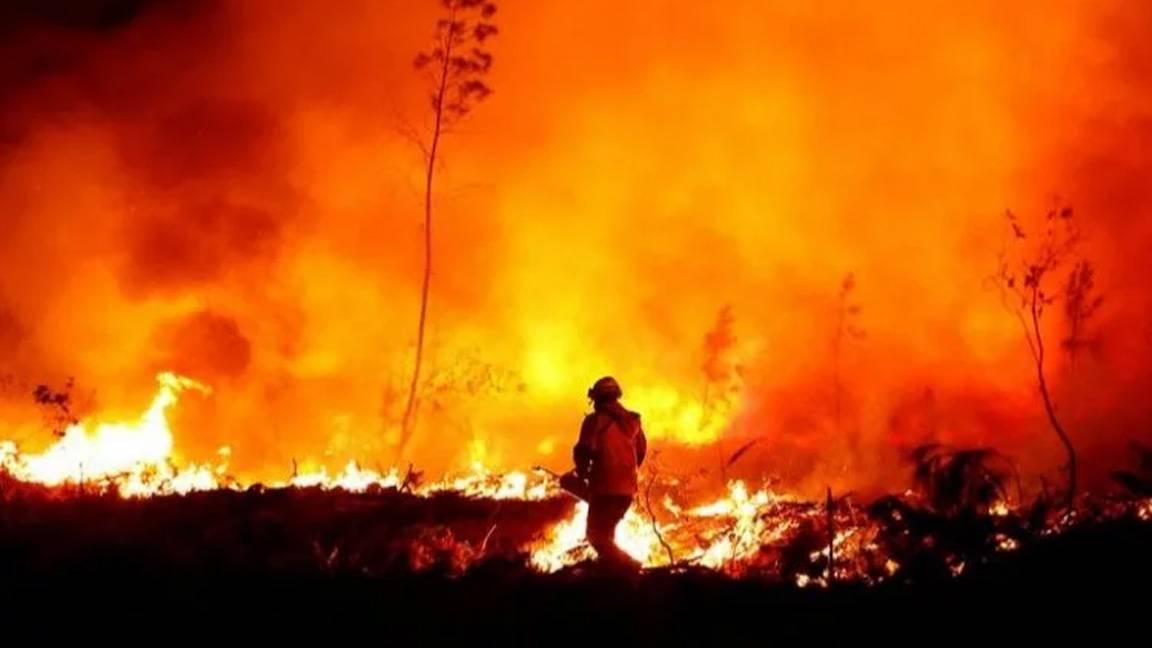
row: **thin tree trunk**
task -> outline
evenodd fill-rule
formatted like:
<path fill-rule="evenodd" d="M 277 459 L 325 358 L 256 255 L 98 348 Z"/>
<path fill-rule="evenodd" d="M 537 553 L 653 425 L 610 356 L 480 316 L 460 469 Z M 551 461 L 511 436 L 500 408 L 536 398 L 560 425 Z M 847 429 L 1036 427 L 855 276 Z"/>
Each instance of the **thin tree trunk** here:
<path fill-rule="evenodd" d="M 657 472 L 652 469 L 650 478 L 644 493 L 644 505 L 649 517 L 652 530 L 666 553 L 668 560 L 669 567 L 675 566 L 676 562 L 673 550 L 664 537 L 657 522 L 651 502 L 651 491 L 657 476 Z"/>
<path fill-rule="evenodd" d="M 1066 495 L 1065 507 L 1069 509 L 1073 508 L 1077 485 L 1077 456 L 1072 441 L 1056 415 L 1055 409 L 1047 383 L 1044 369 L 1045 357 L 1045 348 L 1041 334 L 1037 292 L 1034 287 L 1031 298 L 1030 311 L 1033 331 L 1035 340 L 1033 348 L 1036 367 L 1038 384 L 1046 414 L 1051 426 L 1059 438 L 1067 454 L 1068 489 Z"/>
<path fill-rule="evenodd" d="M 445 92 L 448 80 L 452 41 L 449 37 L 445 43 L 443 60 L 435 104 L 435 120 L 426 167 L 424 197 L 424 265 L 417 339 L 414 365 L 407 402 L 402 422 L 402 432 L 397 454 L 402 454 L 411 438 L 417 404 L 417 395 L 422 367 L 433 258 L 432 237 L 433 214 L 432 207 L 432 194 L 439 141 L 442 134 Z"/>

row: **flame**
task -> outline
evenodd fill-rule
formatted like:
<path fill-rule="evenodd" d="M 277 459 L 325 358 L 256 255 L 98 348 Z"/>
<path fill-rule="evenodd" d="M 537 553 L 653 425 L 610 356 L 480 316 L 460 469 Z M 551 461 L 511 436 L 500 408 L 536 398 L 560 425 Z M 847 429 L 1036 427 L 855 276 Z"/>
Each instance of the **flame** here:
<path fill-rule="evenodd" d="M 1010 552 L 1019 549 L 1020 545 L 1019 541 L 1003 534 L 997 534 L 996 538 L 997 544 L 997 550 L 1003 552 Z"/>
<path fill-rule="evenodd" d="M 337 489 L 357 493 L 367 492 L 370 488 L 391 489 L 407 488 L 413 495 L 428 496 L 443 493 L 452 493 L 465 497 L 495 499 L 541 500 L 558 495 L 558 488 L 545 478 L 520 472 L 513 472 L 497 474 L 490 472 L 481 465 L 474 465 L 471 472 L 444 478 L 427 484 L 409 483 L 396 467 L 383 472 L 363 468 L 355 461 L 349 461 L 340 472 L 331 475 L 325 466 L 299 473 L 286 481 L 271 482 L 268 486 L 274 488 L 298 487 L 331 490 Z"/>
<path fill-rule="evenodd" d="M 166 492 L 182 493 L 217 488 L 223 467 L 190 465 L 178 470 L 172 464 L 173 438 L 167 414 L 169 409 L 177 403 L 181 393 L 189 390 L 207 394 L 211 392 L 208 387 L 194 380 L 165 371 L 157 376 L 159 387 L 146 411 L 137 420 L 126 422 L 77 423 L 68 427 L 59 441 L 40 454 L 20 454 L 13 442 L 0 443 L 0 468 L 19 479 L 49 486 L 68 484 L 81 485 L 113 481 L 121 495 L 136 496 Z"/>
<path fill-rule="evenodd" d="M 167 371 L 157 376 L 158 388 L 145 411 L 133 420 L 80 422 L 69 427 L 60 440 L 39 454 L 23 454 L 11 440 L 0 443 L 0 470 L 17 479 L 50 487 L 79 486 L 92 492 L 114 491 L 127 499 L 243 487 L 226 473 L 232 447 L 219 447 L 217 463 L 179 465 L 169 414 L 184 392 L 213 393 L 207 385 Z M 805 532 L 826 533 L 829 512 L 826 507 L 782 495 L 765 486 L 754 490 L 741 480 L 732 480 L 721 498 L 690 506 L 677 502 L 671 491 L 663 494 L 658 507 L 649 507 L 647 493 L 626 514 L 616 531 L 616 545 L 645 567 L 696 565 L 737 575 L 758 567 L 772 547 L 784 547 Z M 468 472 L 425 483 L 409 471 L 368 469 L 351 460 L 336 474 L 322 466 L 295 474 L 287 481 L 268 484 L 270 488 L 315 488 L 360 493 L 376 489 L 406 490 L 417 498 L 441 495 L 500 500 L 540 500 L 563 496 L 555 481 L 535 472 L 494 472 L 483 464 L 483 445 L 473 444 L 475 460 Z M 895 560 L 878 554 L 877 527 L 866 519 L 861 521 L 850 511 L 832 511 L 835 528 L 830 547 L 819 543 L 808 552 L 808 571 L 793 574 L 792 580 L 800 587 L 829 585 L 829 568 L 837 581 L 876 582 L 896 575 L 901 567 Z M 539 571 L 550 573 L 595 557 L 584 537 L 589 504 L 578 502 L 569 517 L 553 525 L 530 551 L 530 564 Z M 994 538 L 998 552 L 1018 551 L 1021 541 L 999 532 Z M 1142 519 L 1152 518 L 1152 500 L 1142 500 L 1129 509 Z M 998 502 L 988 513 L 997 518 L 1012 515 L 1010 503 Z M 1068 515 L 1046 530 L 1054 534 L 1072 525 L 1078 516 Z M 967 565 L 959 557 L 949 557 L 948 567 L 955 576 L 963 573 Z M 680 481 L 668 478 L 665 485 L 678 488 Z M 829 566 L 830 552 L 836 560 Z"/>
<path fill-rule="evenodd" d="M 789 515 L 770 515 L 773 504 L 785 501 L 767 488 L 750 492 L 743 481 L 736 480 L 729 483 L 727 495 L 710 503 L 684 510 L 666 497 L 663 509 L 673 516 L 673 521 L 657 521 L 637 504 L 628 511 L 616 531 L 616 543 L 623 550 L 646 567 L 669 565 L 669 549 L 676 561 L 718 569 L 746 559 L 759 550 L 763 542 L 777 542 L 798 523 Z M 550 572 L 594 556 L 584 537 L 588 505 L 581 501 L 569 519 L 557 524 L 532 554 L 532 563 L 541 570 Z"/>
<path fill-rule="evenodd" d="M 180 394 L 190 391 L 211 395 L 211 388 L 195 380 L 168 371 L 157 375 L 158 388 L 145 412 L 133 421 L 83 422 L 69 426 L 60 440 L 40 454 L 22 453 L 13 441 L 0 441 L 0 470 L 22 481 L 49 486 L 75 485 L 96 490 L 112 489 L 127 498 L 244 487 L 226 475 L 233 448 L 225 445 L 218 449 L 219 462 L 177 466 L 174 438 L 168 417 L 169 410 L 179 402 Z M 350 461 L 335 475 L 324 466 L 298 473 L 286 481 L 275 481 L 268 484 L 270 488 L 307 487 L 363 493 L 371 488 L 392 489 L 407 487 L 416 495 L 427 496 L 439 493 L 454 493 L 466 497 L 498 499 L 540 500 L 557 495 L 557 486 L 543 476 L 521 472 L 493 473 L 477 461 L 469 472 L 424 484 L 408 483 L 397 468 L 380 471 L 364 468 L 355 461 Z M 480 445 L 474 445 L 477 455 L 484 456 Z"/>
<path fill-rule="evenodd" d="M 580 501 L 569 519 L 559 522 L 549 531 L 547 541 L 532 552 L 530 560 L 534 567 L 545 572 L 554 572 L 566 566 L 594 558 L 595 554 L 584 538 L 589 503 Z M 645 566 L 653 566 L 661 563 L 657 557 L 661 549 L 659 537 L 649 521 L 644 519 L 636 509 L 632 507 L 616 529 L 615 542 L 625 553 Z"/>
<path fill-rule="evenodd" d="M 434 334 L 409 460 L 440 473 L 471 468 L 466 439 L 484 439 L 484 467 L 498 472 L 539 462 L 565 444 L 584 388 L 603 372 L 616 372 L 654 442 L 698 447 L 753 431 L 764 438 L 766 470 L 787 466 L 819 484 L 858 452 L 847 488 L 897 487 L 894 466 L 909 440 L 970 444 L 997 430 L 998 445 L 1045 470 L 1053 464 L 1018 323 L 986 284 L 1003 242 L 998 214 L 1006 207 L 1042 214 L 1051 193 L 1064 194 L 1085 217 L 1087 249 L 1106 295 L 1107 341 L 1075 386 L 1084 436 L 1148 418 L 1139 398 L 1152 382 L 1145 342 L 1151 310 L 1141 285 L 1150 235 L 1146 170 L 1130 144 L 1147 140 L 1148 94 L 1141 67 L 1148 2 L 1064 3 L 1034 18 L 1036 3 L 981 2 L 948 15 L 909 1 L 884 10 L 846 6 L 829 13 L 804 3 L 740 2 L 718 11 L 704 3 L 519 3 L 502 10 L 491 83 L 496 92 L 445 145 L 452 171 L 436 179 Z M 428 109 L 424 81 L 409 65 L 435 22 L 436 3 L 300 3 L 221 3 L 174 21 L 158 3 L 96 40 L 70 31 L 41 39 L 39 20 L 5 51 L 18 69 L 64 38 L 82 61 L 8 87 L 0 121 L 21 135 L 4 149 L 0 190 L 0 357 L 6 374 L 37 376 L 69 371 L 85 386 L 122 383 L 140 366 L 166 366 L 219 386 L 205 430 L 234 448 L 247 477 L 282 480 L 286 459 L 341 445 L 320 484 L 347 474 L 352 483 L 389 483 L 389 467 L 342 466 L 360 453 L 383 457 L 410 371 L 421 284 L 421 197 L 411 190 Z M 109 78 L 132 94 L 60 117 L 58 104 L 87 104 Z M 1055 341 L 1064 333 L 1056 308 L 1046 320 Z M 299 49 L 322 53 L 297 66 Z M 859 449 L 841 453 L 843 431 Z M 204 57 L 186 43 L 212 42 Z M 27 277 L 34 264 L 59 271 Z"/>
<path fill-rule="evenodd" d="M 1030 359 L 1016 322 L 986 282 L 1004 243 L 997 213 L 1007 206 L 1043 216 L 1050 193 L 1065 193 L 1084 218 L 1086 249 L 1106 297 L 1091 358 L 1077 364 L 1065 352 L 1051 354 L 1052 392 L 1076 397 L 1067 425 L 1084 439 L 1148 427 L 1150 293 L 1143 285 L 1152 235 L 1148 166 L 1137 145 L 1152 134 L 1144 60 L 1149 2 L 1073 3 L 1035 15 L 1037 3 L 984 2 L 949 13 L 909 1 L 883 12 L 862 4 L 830 12 L 809 3 L 742 2 L 718 11 L 704 3 L 519 3 L 502 11 L 491 100 L 445 146 L 451 172 L 437 175 L 430 345 L 409 460 L 436 473 L 426 481 L 398 467 L 358 462 L 386 454 L 402 415 L 420 293 L 420 197 L 411 190 L 427 103 L 424 83 L 409 67 L 437 3 L 361 3 L 335 12 L 325 3 L 218 3 L 175 21 L 158 6 L 96 39 L 31 26 L 6 49 L 16 70 L 65 43 L 76 61 L 1 87 L 0 123 L 17 134 L 1 159 L 0 366 L 21 377 L 73 372 L 86 385 L 117 384 L 141 366 L 168 366 L 216 386 L 215 404 L 195 436 L 174 435 L 168 416 L 183 394 L 209 393 L 206 384 L 168 372 L 140 417 L 101 417 L 72 426 L 40 454 L 0 440 L 0 470 L 24 481 L 139 497 L 243 486 L 229 471 L 237 464 L 268 486 L 532 500 L 559 494 L 550 479 L 513 469 L 556 458 L 573 435 L 580 393 L 603 372 L 617 373 L 654 446 L 674 448 L 685 475 L 715 449 L 746 475 L 777 473 L 798 493 L 830 482 L 839 492 L 895 489 L 907 446 L 928 442 L 963 446 L 994 437 L 1027 475 L 1050 470 L 1058 458 L 1037 404 Z M 824 524 L 822 509 L 737 480 L 714 502 L 679 501 L 668 495 L 627 512 L 616 540 L 649 567 L 682 562 L 734 571 L 767 559 L 760 549 Z M 582 540 L 587 508 L 580 504 L 533 551 L 533 564 L 549 572 L 591 555 Z M 805 547 L 806 556 L 836 558 L 833 577 L 875 549 L 874 534 L 864 524 L 835 532 L 832 551 Z M 284 477 L 285 459 L 319 451 L 332 458 Z M 1053 343 L 1072 325 L 1053 307 L 1044 322 Z M 0 398 L 0 426 L 9 425 L 8 401 Z M 814 573 L 796 577 L 812 587 L 824 582 Z"/>
<path fill-rule="evenodd" d="M 291 478 L 287 483 L 275 483 L 272 487 L 280 487 L 289 486 L 306 488 L 311 487 L 317 487 L 325 489 L 341 489 L 351 492 L 365 492 L 371 486 L 375 485 L 385 488 L 398 488 L 401 484 L 401 479 L 396 469 L 391 470 L 384 474 L 371 470 L 363 469 L 354 461 L 349 461 L 340 473 L 334 476 L 329 475 L 325 467 L 321 467 L 317 470 L 296 475 Z"/>
<path fill-rule="evenodd" d="M 490 473 L 482 464 L 474 463 L 471 473 L 432 484 L 423 490 L 428 493 L 452 491 L 468 496 L 501 499 L 541 500 L 556 494 L 556 488 L 543 480 L 534 480 L 524 473 L 517 471 L 499 474 Z"/>

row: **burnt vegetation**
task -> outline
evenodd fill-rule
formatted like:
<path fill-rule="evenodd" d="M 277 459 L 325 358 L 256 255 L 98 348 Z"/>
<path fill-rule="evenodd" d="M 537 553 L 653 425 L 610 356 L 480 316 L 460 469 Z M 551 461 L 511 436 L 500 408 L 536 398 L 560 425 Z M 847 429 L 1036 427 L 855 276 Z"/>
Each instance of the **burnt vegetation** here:
<path fill-rule="evenodd" d="M 1100 503 L 1091 522 L 1054 532 L 1043 502 L 1009 513 L 994 510 L 1011 487 L 1011 468 L 994 451 L 924 447 L 912 459 L 915 494 L 885 497 L 861 508 L 848 496 L 819 503 L 782 503 L 770 512 L 802 520 L 784 539 L 764 540 L 757 557 L 739 571 L 706 570 L 684 561 L 627 578 L 582 563 L 545 576 L 527 566 L 527 548 L 551 526 L 570 515 L 574 501 L 563 498 L 532 502 L 472 499 L 449 493 L 422 498 L 396 489 L 374 489 L 362 494 L 306 488 L 227 490 L 135 500 L 97 492 L 67 493 L 0 477 L 0 596 L 10 612 L 55 589 L 99 584 L 104 600 L 81 599 L 84 611 L 104 609 L 133 592 L 151 592 L 147 598 L 133 598 L 135 609 L 175 620 L 200 611 L 249 621 L 264 606 L 301 613 L 301 621 L 336 618 L 358 626 L 367 618 L 388 618 L 390 631 L 428 638 L 484 630 L 528 639 L 577 614 L 583 619 L 573 636 L 582 636 L 600 623 L 617 623 L 624 636 L 706 640 L 728 636 L 742 645 L 768 632 L 716 621 L 747 613 L 770 622 L 772 638 L 803 639 L 815 620 L 833 614 L 849 626 L 824 630 L 824 638 L 888 632 L 870 622 L 898 613 L 901 629 L 926 627 L 980 610 L 982 621 L 1015 619 L 1012 601 L 1021 596 L 1058 610 L 1081 587 L 1099 593 L 1099 601 L 1124 602 L 1117 585 L 1152 575 L 1152 564 L 1146 551 L 1152 530 L 1130 498 Z M 852 565 L 837 555 L 835 568 L 886 577 L 868 588 L 855 579 L 836 579 L 832 587 L 797 588 L 795 582 L 817 580 L 829 571 L 827 545 L 834 530 L 874 527 L 876 549 Z M 1085 619 L 1091 610 L 1081 607 L 1075 619 Z M 419 620 L 434 611 L 435 624 Z M 650 508 L 651 481 L 644 497 Z"/>
<path fill-rule="evenodd" d="M 760 521 L 787 520 L 780 533 L 750 532 L 735 520 L 719 530 L 685 518 L 675 533 L 726 538 L 734 546 L 752 549 L 714 569 L 700 566 L 698 557 L 679 555 L 661 529 L 657 500 L 676 495 L 679 481 L 655 460 L 649 466 L 638 507 L 657 535 L 668 564 L 625 578 L 585 561 L 545 575 L 532 568 L 529 554 L 556 524 L 571 517 L 575 502 L 563 495 L 540 501 L 493 500 L 452 493 L 412 494 L 421 473 L 411 468 L 398 488 L 370 487 L 364 494 L 305 487 L 267 488 L 258 484 L 191 494 L 124 500 L 108 482 L 50 488 L 18 481 L 0 471 L 0 595 L 10 611 L 54 589 L 97 583 L 109 594 L 117 588 L 158 593 L 154 600 L 136 604 L 159 616 L 198 612 L 227 615 L 244 607 L 245 595 L 309 615 L 348 615 L 349 624 L 366 614 L 394 614 L 392 631 L 419 637 L 455 636 L 461 630 L 539 634 L 572 613 L 619 626 L 628 637 L 705 640 L 726 636 L 741 644 L 758 637 L 738 624 L 718 627 L 703 614 L 771 614 L 774 636 L 802 639 L 809 624 L 830 614 L 865 625 L 896 604 L 909 613 L 902 628 L 944 623 L 977 601 L 983 618 L 1012 619 L 1010 602 L 1020 595 L 1060 610 L 1083 587 L 1113 596 L 1123 582 L 1152 575 L 1152 559 L 1143 548 L 1152 540 L 1152 450 L 1133 445 L 1134 468 L 1113 474 L 1124 489 L 1110 496 L 1084 496 L 1071 516 L 1046 493 L 1026 504 L 1012 460 L 989 448 L 957 448 L 927 443 L 908 455 L 909 491 L 862 504 L 850 492 L 818 502 L 778 500 L 756 510 Z M 70 381 L 61 390 L 42 385 L 33 390 L 33 401 L 64 422 L 74 421 Z M 515 384 L 514 377 L 469 371 L 482 393 L 490 382 Z M 727 467 L 739 462 L 756 441 L 747 442 L 725 458 Z M 438 624 L 420 623 L 419 618 L 436 609 Z M 604 602 L 627 603 L 628 615 Z"/>

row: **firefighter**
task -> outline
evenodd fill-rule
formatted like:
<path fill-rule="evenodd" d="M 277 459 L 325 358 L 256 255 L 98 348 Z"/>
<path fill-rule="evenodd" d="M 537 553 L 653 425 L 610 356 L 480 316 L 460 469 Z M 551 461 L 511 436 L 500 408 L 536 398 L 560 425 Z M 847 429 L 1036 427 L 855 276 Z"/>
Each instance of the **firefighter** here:
<path fill-rule="evenodd" d="M 647 444 L 639 414 L 628 410 L 620 403 L 622 391 L 615 378 L 605 377 L 596 381 L 587 393 L 595 409 L 584 418 L 573 454 L 577 476 L 588 483 L 588 510 L 586 536 L 601 561 L 613 565 L 637 568 L 638 564 L 615 544 L 615 529 L 632 504 L 638 488 L 638 469 L 645 459 Z"/>

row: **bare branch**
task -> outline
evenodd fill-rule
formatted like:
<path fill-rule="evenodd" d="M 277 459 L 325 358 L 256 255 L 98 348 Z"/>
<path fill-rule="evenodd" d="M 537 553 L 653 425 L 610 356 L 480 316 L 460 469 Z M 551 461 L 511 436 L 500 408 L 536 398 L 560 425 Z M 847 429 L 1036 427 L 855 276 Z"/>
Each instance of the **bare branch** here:
<path fill-rule="evenodd" d="M 665 551 L 667 555 L 669 565 L 676 565 L 675 556 L 673 550 L 664 537 L 657 522 L 651 502 L 651 492 L 657 478 L 658 473 L 654 468 L 650 470 L 651 475 L 644 493 L 644 505 L 650 521 L 651 527 L 658 540 Z"/>
<path fill-rule="evenodd" d="M 1047 307 L 1056 304 L 1061 294 L 1050 287 L 1049 280 L 1071 258 L 1075 257 L 1081 234 L 1074 221 L 1072 209 L 1065 208 L 1049 210 L 1045 215 L 1043 234 L 1037 239 L 1031 238 L 1019 219 L 1009 210 L 1005 217 L 1011 233 L 1015 258 L 1010 260 L 1007 248 L 1001 252 L 997 278 L 1003 302 L 1020 324 L 1032 358 L 1042 404 L 1050 425 L 1063 446 L 1067 456 L 1068 489 L 1066 495 L 1066 506 L 1070 509 L 1074 502 L 1077 483 L 1077 455 L 1071 439 L 1060 420 L 1047 382 L 1046 369 L 1047 352 L 1042 323 Z M 1081 324 L 1098 302 L 1086 299 L 1091 286 L 1091 271 L 1084 261 L 1077 261 L 1063 291 L 1065 314 L 1071 327 L 1069 348 L 1074 348 L 1079 340 Z"/>

